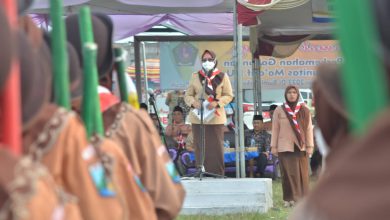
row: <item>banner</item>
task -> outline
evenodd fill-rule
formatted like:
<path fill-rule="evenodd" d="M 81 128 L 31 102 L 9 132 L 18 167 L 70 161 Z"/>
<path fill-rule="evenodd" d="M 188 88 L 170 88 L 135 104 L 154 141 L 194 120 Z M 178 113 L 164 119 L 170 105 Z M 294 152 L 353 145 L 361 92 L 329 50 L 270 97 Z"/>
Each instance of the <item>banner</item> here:
<path fill-rule="evenodd" d="M 297 51 L 289 58 L 281 59 L 270 57 L 261 57 L 261 65 L 260 72 L 262 79 L 262 89 L 277 89 L 284 88 L 288 85 L 295 85 L 301 88 L 310 88 L 313 80 L 317 73 L 316 68 L 318 64 L 325 62 L 341 63 L 343 60 L 339 53 L 339 47 L 337 41 L 325 40 L 321 41 L 307 41 L 301 44 Z M 200 70 L 201 66 L 201 55 L 205 49 L 213 50 L 216 53 L 218 62 L 218 68 L 229 76 L 233 84 L 234 82 L 233 42 L 160 42 L 160 78 L 162 90 L 178 89 L 185 90 L 189 84 L 192 74 Z M 243 42 L 242 54 L 243 63 L 243 67 L 241 75 L 244 89 L 251 89 L 253 85 L 252 78 L 252 60 L 248 42 Z"/>

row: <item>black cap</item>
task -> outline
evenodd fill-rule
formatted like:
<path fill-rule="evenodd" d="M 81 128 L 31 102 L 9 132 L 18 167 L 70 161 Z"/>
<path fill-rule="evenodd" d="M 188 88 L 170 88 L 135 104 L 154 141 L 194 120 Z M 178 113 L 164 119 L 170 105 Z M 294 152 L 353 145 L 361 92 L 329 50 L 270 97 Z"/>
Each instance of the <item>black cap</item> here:
<path fill-rule="evenodd" d="M 253 120 L 253 121 L 258 120 L 264 121 L 263 120 L 263 116 L 261 115 L 254 115 Z"/>
<path fill-rule="evenodd" d="M 277 107 L 277 105 L 273 104 L 271 106 L 270 104 L 269 110 L 272 111 L 276 109 Z"/>
<path fill-rule="evenodd" d="M 173 112 L 179 111 L 179 112 L 183 113 L 183 109 L 179 106 L 175 106 L 173 110 Z"/>

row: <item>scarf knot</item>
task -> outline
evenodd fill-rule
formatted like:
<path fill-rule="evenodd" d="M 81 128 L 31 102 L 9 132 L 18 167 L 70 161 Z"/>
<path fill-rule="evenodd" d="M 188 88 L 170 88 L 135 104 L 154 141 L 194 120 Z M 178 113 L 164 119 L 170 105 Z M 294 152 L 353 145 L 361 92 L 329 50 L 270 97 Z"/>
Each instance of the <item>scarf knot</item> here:
<path fill-rule="evenodd" d="M 296 105 L 294 112 L 287 103 L 284 104 L 286 111 L 287 109 L 287 113 L 292 116 L 292 118 L 296 131 L 300 134 L 301 132 L 299 124 L 297 120 L 297 114 L 299 111 L 301 107 L 301 104 L 298 103 L 297 106 Z"/>

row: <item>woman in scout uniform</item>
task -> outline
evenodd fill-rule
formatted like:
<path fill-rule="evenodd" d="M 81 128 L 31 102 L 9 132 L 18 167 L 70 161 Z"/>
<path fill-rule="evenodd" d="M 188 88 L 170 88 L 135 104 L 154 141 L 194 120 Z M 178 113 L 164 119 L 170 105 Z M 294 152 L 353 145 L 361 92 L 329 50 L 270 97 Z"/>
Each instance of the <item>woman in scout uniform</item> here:
<path fill-rule="evenodd" d="M 200 99 L 203 98 L 209 102 L 208 109 L 210 110 L 215 109 L 215 114 L 210 121 L 204 121 L 205 131 L 205 151 L 204 166 L 206 171 L 215 174 L 224 175 L 224 149 L 223 145 L 224 137 L 224 125 L 227 119 L 224 107 L 226 105 L 233 99 L 233 94 L 231 84 L 228 75 L 218 70 L 216 55 L 213 51 L 205 50 L 201 56 L 202 62 L 202 69 L 193 75 L 186 92 L 185 99 L 186 104 L 196 109 L 200 109 Z M 192 124 L 192 128 L 197 167 L 201 165 L 200 157 L 201 155 L 200 143 L 201 129 L 200 121 L 197 115 L 192 110 L 188 118 Z M 203 83 L 206 83 L 205 92 L 203 92 Z"/>

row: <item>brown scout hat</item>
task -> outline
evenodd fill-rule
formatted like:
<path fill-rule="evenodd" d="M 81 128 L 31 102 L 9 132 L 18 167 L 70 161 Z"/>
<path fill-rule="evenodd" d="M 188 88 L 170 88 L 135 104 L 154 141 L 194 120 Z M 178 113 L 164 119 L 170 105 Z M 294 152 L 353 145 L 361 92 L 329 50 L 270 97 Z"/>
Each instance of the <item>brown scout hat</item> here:
<path fill-rule="evenodd" d="M 1 89 L 4 85 L 8 77 L 10 69 L 12 57 L 14 54 L 16 49 L 14 44 L 11 30 L 9 26 L 8 20 L 4 11 L 2 7 L 0 5 L 0 40 L 1 38 L 0 45 L 0 87 Z"/>
<path fill-rule="evenodd" d="M 97 63 L 99 78 L 103 78 L 108 73 L 112 70 L 114 63 L 114 58 L 112 44 L 113 25 L 111 19 L 107 15 L 96 13 L 92 14 L 92 23 L 95 43 L 98 45 Z M 82 50 L 78 18 L 80 17 L 76 14 L 68 16 L 66 19 L 67 35 L 68 40 L 75 48 L 82 67 Z"/>
<path fill-rule="evenodd" d="M 69 75 L 71 98 L 72 99 L 78 98 L 82 96 L 82 85 L 83 75 L 79 59 L 77 52 L 73 46 L 73 45 L 68 42 L 67 43 L 68 58 L 69 68 Z M 44 39 L 49 48 L 51 48 L 51 40 L 50 36 L 46 33 L 44 35 Z"/>
<path fill-rule="evenodd" d="M 20 67 L 21 79 L 22 110 L 22 121 L 25 126 L 39 111 L 44 105 L 44 104 L 49 102 L 51 93 L 51 84 L 52 76 L 50 51 L 45 43 L 41 44 L 40 48 L 34 50 L 25 33 L 19 31 L 18 35 Z"/>

